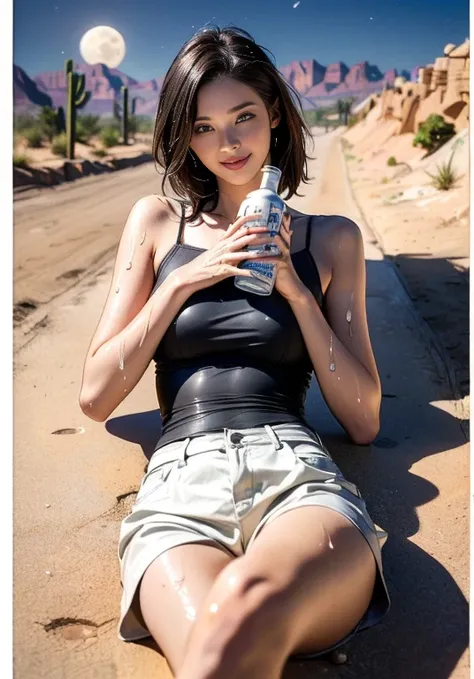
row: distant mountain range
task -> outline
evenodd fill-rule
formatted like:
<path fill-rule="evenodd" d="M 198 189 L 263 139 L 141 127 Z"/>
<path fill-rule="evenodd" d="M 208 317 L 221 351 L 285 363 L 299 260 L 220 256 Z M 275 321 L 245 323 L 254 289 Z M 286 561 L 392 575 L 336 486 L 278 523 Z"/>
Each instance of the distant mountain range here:
<path fill-rule="evenodd" d="M 304 110 L 331 105 L 341 98 L 353 97 L 358 102 L 366 98 L 369 94 L 382 90 L 385 83 L 391 84 L 399 74 L 409 80 L 415 80 L 419 67 L 414 68 L 412 72 L 403 71 L 399 73 L 394 68 L 383 74 L 377 66 L 364 61 L 349 67 L 342 61 L 325 66 L 312 59 L 301 61 L 293 61 L 279 70 L 282 75 L 298 92 L 301 97 Z M 156 115 L 158 99 L 164 77 L 141 82 L 134 79 L 117 69 L 109 68 L 103 64 L 88 65 L 74 62 L 74 71 L 86 74 L 86 89 L 92 92 L 91 98 L 83 111 L 104 117 L 113 115 L 113 103 L 120 100 L 120 87 L 125 84 L 129 89 L 129 101 L 137 97 L 136 114 L 151 117 Z M 60 106 L 66 107 L 66 79 L 64 70 L 44 72 L 30 78 L 20 66 L 13 65 L 14 103 L 15 114 L 26 113 L 33 113 L 38 107 L 49 106 L 56 108 Z"/>

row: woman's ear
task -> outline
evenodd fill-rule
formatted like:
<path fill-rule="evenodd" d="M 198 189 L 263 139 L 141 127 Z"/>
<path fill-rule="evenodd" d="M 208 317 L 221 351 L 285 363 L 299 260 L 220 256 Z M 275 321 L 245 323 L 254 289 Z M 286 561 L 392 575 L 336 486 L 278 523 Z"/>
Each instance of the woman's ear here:
<path fill-rule="evenodd" d="M 278 96 L 277 98 L 272 106 L 271 115 L 271 126 L 272 128 L 276 127 L 279 123 L 281 119 L 281 116 L 279 108 L 279 101 Z"/>

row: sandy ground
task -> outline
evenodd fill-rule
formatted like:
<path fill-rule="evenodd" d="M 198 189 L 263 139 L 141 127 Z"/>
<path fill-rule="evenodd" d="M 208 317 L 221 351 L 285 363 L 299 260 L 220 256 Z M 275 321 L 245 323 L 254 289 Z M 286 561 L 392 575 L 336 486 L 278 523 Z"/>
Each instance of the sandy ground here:
<path fill-rule="evenodd" d="M 151 153 L 151 135 L 137 134 L 135 138 L 131 138 L 127 146 L 119 145 L 110 147 L 106 149 L 107 155 L 99 157 L 94 154 L 94 150 L 104 148 L 98 138 L 93 137 L 88 145 L 76 142 L 75 147 L 75 160 L 103 161 L 118 158 L 132 157 L 145 153 Z M 49 167 L 54 169 L 63 165 L 65 159 L 54 154 L 51 149 L 51 144 L 45 143 L 41 148 L 34 148 L 28 147 L 24 138 L 21 138 L 15 146 L 15 153 L 25 155 L 29 158 L 29 166 L 33 168 Z"/>
<path fill-rule="evenodd" d="M 364 123 L 343 135 L 352 144 L 345 152 L 351 182 L 355 196 L 386 257 L 394 263 L 413 302 L 439 342 L 440 348 L 450 365 L 452 378 L 459 399 L 463 399 L 467 420 L 469 416 L 469 164 L 468 134 L 466 129 L 432 156 L 424 158 L 425 152 L 412 146 L 413 134 L 387 137 L 393 124 L 388 121 L 371 125 L 369 120 L 364 131 Z M 460 179 L 450 191 L 438 191 L 432 186 L 427 171 L 434 175 L 437 166 L 448 160 L 454 150 L 453 165 Z M 387 159 L 393 155 L 399 163 L 393 167 L 387 167 Z"/>
<path fill-rule="evenodd" d="M 171 678 L 166 662 L 151 642 L 126 644 L 115 637 L 121 591 L 116 550 L 120 521 L 128 513 L 160 426 L 151 364 L 137 387 L 104 424 L 90 421 L 81 413 L 77 401 L 85 353 L 102 310 L 112 274 L 113 257 L 127 213 L 139 196 L 160 192 L 160 180 L 152 164 L 59 186 L 25 192 L 14 203 L 16 311 L 14 409 L 14 675 L 20 679 L 121 678 Z M 380 434 L 371 447 L 352 446 L 322 400 L 315 378 L 308 395 L 307 414 L 346 476 L 359 486 L 374 521 L 390 534 L 384 549 L 385 572 L 393 606 L 385 621 L 349 643 L 349 663 L 336 667 L 324 661 L 287 664 L 283 679 L 307 679 L 324 675 L 330 679 L 377 678 L 468 679 L 468 445 L 462 429 L 462 412 L 450 387 L 446 368 L 425 332 L 418 313 L 353 200 L 336 135 L 320 136 L 309 171 L 316 181 L 302 188 L 303 197 L 288 201 L 291 206 L 308 213 L 340 213 L 353 219 L 362 227 L 367 265 L 367 304 L 370 333 L 382 383 L 383 397 Z"/>

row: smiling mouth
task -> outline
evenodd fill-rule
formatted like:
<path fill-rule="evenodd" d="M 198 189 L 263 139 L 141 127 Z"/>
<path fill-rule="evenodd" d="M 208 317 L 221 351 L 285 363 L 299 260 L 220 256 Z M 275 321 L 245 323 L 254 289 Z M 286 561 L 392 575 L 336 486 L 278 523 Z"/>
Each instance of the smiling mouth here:
<path fill-rule="evenodd" d="M 247 156 L 242 158 L 242 159 L 234 161 L 222 162 L 220 163 L 223 164 L 225 166 L 231 166 L 229 167 L 237 166 L 241 164 L 246 162 L 249 158 L 251 154 L 250 154 Z"/>

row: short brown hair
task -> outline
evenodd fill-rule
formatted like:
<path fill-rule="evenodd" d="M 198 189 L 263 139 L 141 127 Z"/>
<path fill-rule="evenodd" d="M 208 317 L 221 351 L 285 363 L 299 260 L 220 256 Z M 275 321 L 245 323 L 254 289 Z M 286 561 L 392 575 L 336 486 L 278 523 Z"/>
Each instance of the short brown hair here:
<path fill-rule="evenodd" d="M 305 135 L 312 138 L 303 116 L 300 96 L 296 90 L 286 81 L 263 50 L 245 30 L 234 27 L 212 28 L 205 27 L 184 44 L 172 63 L 164 79 L 159 99 L 153 138 L 152 152 L 155 160 L 165 171 L 162 183 L 162 192 L 166 196 L 164 187 L 167 177 L 176 196 L 190 200 L 192 207 L 191 222 L 207 205 L 210 212 L 216 209 L 219 197 L 217 179 L 189 149 L 192 135 L 192 129 L 197 113 L 197 93 L 200 86 L 223 77 L 229 77 L 255 89 L 270 113 L 278 98 L 281 118 L 277 128 L 272 129 L 271 148 L 272 163 L 282 170 L 278 192 L 288 191 L 286 200 L 297 194 L 297 189 L 301 181 L 308 183 Z M 298 101 L 300 112 L 291 96 L 291 90 Z"/>

